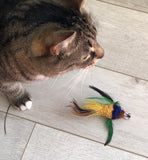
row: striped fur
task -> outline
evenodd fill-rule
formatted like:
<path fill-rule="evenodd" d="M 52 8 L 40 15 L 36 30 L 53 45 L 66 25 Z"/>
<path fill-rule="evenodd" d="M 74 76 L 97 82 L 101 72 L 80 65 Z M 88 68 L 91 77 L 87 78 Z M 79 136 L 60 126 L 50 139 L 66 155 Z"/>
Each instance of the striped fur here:
<path fill-rule="evenodd" d="M 15 85 L 19 82 L 25 82 L 35 80 L 37 80 L 39 76 L 44 77 L 52 77 L 77 68 L 86 68 L 95 64 L 97 60 L 103 56 L 103 50 L 96 40 L 97 31 L 94 23 L 92 20 L 90 15 L 82 8 L 83 0 L 74 0 L 70 1 L 66 0 L 35 0 L 37 1 L 29 0 L 6 0 L 0 2 L 0 35 L 1 39 L 0 44 L 0 81 L 1 85 L 0 90 L 6 94 L 11 93 L 13 87 L 18 95 L 18 93 L 21 89 L 20 85 Z M 4 91 L 2 88 L 6 85 L 5 84 L 11 85 L 10 89 Z M 26 94 L 26 93 L 23 91 L 19 95 Z"/>

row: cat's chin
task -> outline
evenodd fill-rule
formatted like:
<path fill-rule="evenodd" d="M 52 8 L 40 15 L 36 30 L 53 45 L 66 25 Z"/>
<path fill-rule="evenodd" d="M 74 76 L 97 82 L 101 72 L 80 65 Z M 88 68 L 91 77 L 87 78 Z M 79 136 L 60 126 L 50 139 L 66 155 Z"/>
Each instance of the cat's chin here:
<path fill-rule="evenodd" d="M 56 75 L 54 76 L 58 76 L 67 72 L 71 71 L 75 69 L 82 69 L 86 70 L 91 68 L 95 65 L 97 61 L 94 61 L 94 62 L 87 66 L 83 66 L 75 64 L 72 64 L 65 69 L 61 71 L 58 71 Z"/>
<path fill-rule="evenodd" d="M 75 69 L 82 69 L 86 70 L 91 68 L 97 63 L 92 63 L 91 65 L 83 67 L 81 66 L 73 65 L 69 66 L 66 70 L 59 72 L 59 74 L 62 74 Z"/>
<path fill-rule="evenodd" d="M 92 65 L 87 66 L 84 68 L 81 69 L 87 70 L 93 67 L 95 64 L 90 64 Z"/>
<path fill-rule="evenodd" d="M 75 67 L 78 65 L 73 64 L 67 67 L 67 68 L 62 71 L 61 71 L 57 74 L 60 74 L 58 75 L 63 74 L 69 71 L 76 69 L 78 69 L 78 67 Z"/>
<path fill-rule="evenodd" d="M 94 65 L 95 67 L 96 62 L 93 62 L 93 63 L 81 69 L 87 70 L 93 67 Z"/>
<path fill-rule="evenodd" d="M 43 80 L 47 79 L 47 77 L 43 75 L 40 74 L 36 76 L 35 79 L 36 80 Z"/>

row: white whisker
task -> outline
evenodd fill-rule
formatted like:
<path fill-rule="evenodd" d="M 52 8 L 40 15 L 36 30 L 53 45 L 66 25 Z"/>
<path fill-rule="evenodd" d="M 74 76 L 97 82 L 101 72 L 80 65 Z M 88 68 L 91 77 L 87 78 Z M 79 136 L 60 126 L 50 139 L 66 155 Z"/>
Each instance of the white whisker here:
<path fill-rule="evenodd" d="M 81 73 L 82 69 L 81 69 L 78 71 L 79 72 L 72 76 L 72 78 L 66 83 L 69 84 L 71 85 L 72 83 L 70 82 L 74 81 L 75 81 L 75 80 Z"/>
<path fill-rule="evenodd" d="M 83 73 L 85 73 L 82 79 L 81 84 L 81 98 L 82 96 L 83 90 L 83 86 L 86 78 L 88 74 L 89 70 L 85 70 L 85 72 Z"/>
<path fill-rule="evenodd" d="M 52 89 L 55 85 L 59 77 L 58 75 L 50 86 L 50 89 Z"/>
<path fill-rule="evenodd" d="M 71 92 L 78 84 L 80 82 L 83 75 L 83 71 L 82 73 L 83 70 L 81 69 L 77 76 L 75 74 L 75 80 L 74 80 L 72 84 L 71 82 L 69 89 L 68 87 L 68 91 L 66 95 L 67 95 L 67 96 L 71 94 Z"/>

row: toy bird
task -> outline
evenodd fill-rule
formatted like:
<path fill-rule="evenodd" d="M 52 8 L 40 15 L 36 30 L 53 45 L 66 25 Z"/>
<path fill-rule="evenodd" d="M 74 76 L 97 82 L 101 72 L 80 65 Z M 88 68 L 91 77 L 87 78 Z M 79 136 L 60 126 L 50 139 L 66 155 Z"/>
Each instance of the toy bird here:
<path fill-rule="evenodd" d="M 79 116 L 92 116 L 97 115 L 106 117 L 106 125 L 108 129 L 108 137 L 104 145 L 107 145 L 111 141 L 113 133 L 113 125 L 112 120 L 117 119 L 123 118 L 128 119 L 131 117 L 130 113 L 126 113 L 120 106 L 119 102 L 114 102 L 112 98 L 106 93 L 105 93 L 101 90 L 93 86 L 88 86 L 92 89 L 98 92 L 102 97 L 93 97 L 87 98 L 86 105 L 82 108 L 80 108 L 75 100 L 73 100 L 73 106 L 71 106 L 73 109 L 73 113 Z M 98 101 L 104 101 L 105 103 L 106 104 L 102 104 Z"/>

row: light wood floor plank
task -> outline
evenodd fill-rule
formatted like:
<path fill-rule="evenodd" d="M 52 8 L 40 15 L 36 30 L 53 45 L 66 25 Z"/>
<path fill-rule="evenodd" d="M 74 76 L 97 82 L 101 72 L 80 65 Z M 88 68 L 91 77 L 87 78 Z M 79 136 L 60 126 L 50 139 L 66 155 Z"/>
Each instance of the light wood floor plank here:
<path fill-rule="evenodd" d="M 148 13 L 148 1 L 146 0 L 99 0 L 97 1 L 101 1 L 114 4 L 117 5 L 118 5 L 132 9 L 133 9 L 144 12 Z"/>
<path fill-rule="evenodd" d="M 94 0 L 88 0 L 87 2 L 87 6 L 94 16 L 95 20 L 98 25 L 98 40 L 103 47 L 105 51 L 105 57 L 98 62 L 98 66 L 105 67 L 105 68 L 120 72 L 137 77 L 148 80 L 148 14 L 139 12 L 124 8 L 104 3 Z"/>
<path fill-rule="evenodd" d="M 99 160 L 128 160 L 132 160 L 130 159 L 137 160 L 146 160 L 146 158 L 140 157 L 136 155 L 129 153 L 116 149 L 109 147 L 104 147 L 103 145 L 72 135 L 59 131 L 39 125 L 37 125 L 30 140 L 29 144 L 25 153 L 22 160 Z"/>
<path fill-rule="evenodd" d="M 25 146 L 27 142 L 34 125 L 33 123 L 22 119 L 11 116 L 8 116 L 7 119 L 7 135 L 4 135 L 3 123 L 5 114 L 1 113 L 0 114 L 0 160 L 19 160 L 21 157 L 25 148 Z"/>

